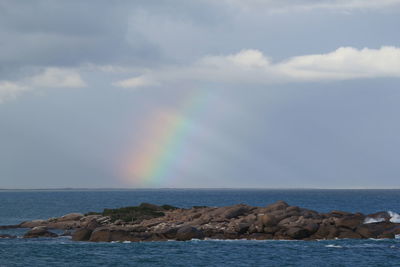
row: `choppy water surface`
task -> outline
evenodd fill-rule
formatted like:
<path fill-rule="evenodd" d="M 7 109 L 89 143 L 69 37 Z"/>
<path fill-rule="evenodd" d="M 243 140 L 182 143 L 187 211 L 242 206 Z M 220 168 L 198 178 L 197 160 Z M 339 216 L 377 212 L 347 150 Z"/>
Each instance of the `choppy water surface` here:
<path fill-rule="evenodd" d="M 220 266 L 224 265 L 243 266 L 265 265 L 270 266 L 400 266 L 400 240 L 345 240 L 323 241 L 200 241 L 196 240 L 183 242 L 103 243 L 74 242 L 66 237 L 52 239 L 0 239 L 0 266 L 96 266 L 100 264 L 104 266 L 125 266 L 129 265 L 158 266 Z M 157 204 L 168 204 L 184 207 L 196 205 L 222 206 L 240 203 L 263 206 L 281 199 L 292 205 L 296 205 L 320 211 L 340 210 L 369 213 L 384 210 L 400 213 L 400 190 L 132 190 L 130 191 L 0 191 L 0 224 L 13 224 L 25 220 L 54 217 L 71 212 L 85 212 L 138 204 L 142 202 L 149 202 Z M 20 230 L 0 231 L 1 233 L 23 234 Z"/>

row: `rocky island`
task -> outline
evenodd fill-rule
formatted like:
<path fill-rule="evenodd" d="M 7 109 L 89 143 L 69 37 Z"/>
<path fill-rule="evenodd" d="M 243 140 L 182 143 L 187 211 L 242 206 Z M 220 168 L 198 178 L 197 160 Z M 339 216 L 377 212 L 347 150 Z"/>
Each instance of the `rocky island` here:
<path fill-rule="evenodd" d="M 86 214 L 74 213 L 65 215 L 61 217 L 23 222 L 17 225 L 0 226 L 0 229 L 17 228 L 30 228 L 23 238 L 50 237 L 58 237 L 53 229 L 64 230 L 64 235 L 71 235 L 73 240 L 78 241 L 106 242 L 117 241 L 158 241 L 175 240 L 182 241 L 194 239 L 248 239 L 265 240 L 269 239 L 282 240 L 311 240 L 345 238 L 361 239 L 366 238 L 395 238 L 400 232 L 400 222 L 397 214 L 389 212 L 379 212 L 372 214 L 352 213 L 341 211 L 332 211 L 328 213 L 319 213 L 312 210 L 289 205 L 282 200 L 264 207 L 257 207 L 241 204 L 224 207 L 215 207 L 197 206 L 187 209 L 179 208 L 167 205 L 160 206 L 146 203 L 137 206 L 114 209 L 106 209 L 102 212 L 91 212 Z M 2 238 L 12 238 L 12 236 L 3 234 Z"/>

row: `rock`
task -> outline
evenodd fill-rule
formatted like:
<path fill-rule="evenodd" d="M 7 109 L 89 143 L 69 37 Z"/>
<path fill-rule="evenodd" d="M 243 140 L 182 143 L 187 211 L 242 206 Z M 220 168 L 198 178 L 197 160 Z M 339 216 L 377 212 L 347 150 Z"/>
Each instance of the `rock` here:
<path fill-rule="evenodd" d="M 71 213 L 66 215 L 65 215 L 57 219 L 57 221 L 61 222 L 66 221 L 76 221 L 80 220 L 83 216 L 83 214 L 79 213 Z"/>
<path fill-rule="evenodd" d="M 340 230 L 339 231 L 338 238 L 345 239 L 343 238 L 354 239 L 359 239 L 363 237 L 360 234 L 353 231 L 349 229 L 345 228 Z"/>
<path fill-rule="evenodd" d="M 300 213 L 300 215 L 304 217 L 305 218 L 320 218 L 321 216 L 315 211 L 310 210 L 306 209 L 302 209 Z"/>
<path fill-rule="evenodd" d="M 8 229 L 12 229 L 21 228 L 21 226 L 20 226 L 21 224 L 18 225 L 0 225 L 0 230 Z"/>
<path fill-rule="evenodd" d="M 269 211 L 283 210 L 287 208 L 289 206 L 286 202 L 282 201 L 278 201 L 275 203 L 271 204 L 267 206 L 266 205 L 266 210 Z"/>
<path fill-rule="evenodd" d="M 32 228 L 36 227 L 43 226 L 47 225 L 49 223 L 45 220 L 32 220 L 34 221 L 29 221 L 23 222 L 18 226 L 21 228 Z"/>
<path fill-rule="evenodd" d="M 318 231 L 319 227 L 319 224 L 314 223 L 310 222 L 311 223 L 307 223 L 302 226 L 304 229 L 308 231 L 310 235 L 313 234 Z"/>
<path fill-rule="evenodd" d="M 364 223 L 368 223 L 379 222 L 384 221 L 389 222 L 391 218 L 390 214 L 388 212 L 384 211 L 385 212 L 379 212 L 367 215 L 365 218 L 365 219 Z"/>
<path fill-rule="evenodd" d="M 63 232 L 60 236 L 72 236 L 72 232 L 68 230 L 67 230 Z"/>
<path fill-rule="evenodd" d="M 250 228 L 250 224 L 248 223 L 240 223 L 235 227 L 235 231 L 239 234 L 243 234 L 246 233 L 249 229 Z"/>
<path fill-rule="evenodd" d="M 7 234 L 0 234 L 0 239 L 11 239 L 16 238 L 16 236 Z"/>
<path fill-rule="evenodd" d="M 128 231 L 122 228 L 118 228 L 112 227 L 104 226 L 98 228 L 94 230 L 90 236 L 90 237 L 89 241 L 96 242 L 102 242 L 121 241 L 130 241 L 134 238 L 130 235 L 130 231 Z M 139 240 L 134 240 L 137 241 L 141 241 Z"/>
<path fill-rule="evenodd" d="M 295 222 L 300 218 L 297 216 L 290 216 L 292 217 L 288 217 L 280 221 L 278 224 L 279 227 L 289 227 L 287 226 L 291 224 L 291 223 Z"/>
<path fill-rule="evenodd" d="M 314 239 L 332 239 L 338 236 L 339 232 L 336 226 L 331 224 L 326 223 L 322 223 L 319 227 L 316 233 L 314 233 L 313 238 Z"/>
<path fill-rule="evenodd" d="M 291 228 L 286 231 L 287 235 L 295 239 L 302 239 L 307 237 L 310 236 L 310 232 L 307 230 L 303 228 L 298 227 L 295 227 Z"/>
<path fill-rule="evenodd" d="M 250 234 L 247 239 L 252 240 L 269 240 L 274 238 L 275 237 L 271 234 L 255 233 L 251 234 Z"/>
<path fill-rule="evenodd" d="M 265 214 L 260 216 L 261 223 L 265 226 L 273 226 L 277 225 L 278 221 L 276 217 L 274 215 L 270 214 Z"/>
<path fill-rule="evenodd" d="M 290 206 L 286 208 L 286 212 L 291 213 L 291 212 L 300 213 L 300 208 L 297 206 Z"/>
<path fill-rule="evenodd" d="M 58 235 L 52 232 L 48 231 L 46 227 L 34 227 L 34 228 L 27 232 L 23 237 L 26 238 L 30 238 L 47 237 L 58 237 Z"/>
<path fill-rule="evenodd" d="M 77 241 L 88 241 L 90 238 L 93 231 L 89 229 L 85 228 L 81 229 L 79 229 L 75 231 L 72 235 L 72 240 Z"/>
<path fill-rule="evenodd" d="M 265 228 L 264 226 L 263 232 L 267 234 L 273 234 L 279 231 L 280 228 L 276 226 L 266 226 Z"/>
<path fill-rule="evenodd" d="M 376 238 L 380 235 L 384 233 L 390 233 L 390 230 L 393 229 L 393 224 L 389 222 L 380 222 L 378 223 L 362 224 L 356 228 L 356 232 L 359 233 L 362 237 L 367 238 Z"/>
<path fill-rule="evenodd" d="M 395 238 L 395 234 L 393 233 L 385 233 L 378 235 L 377 238 L 382 239 L 393 239 Z"/>
<path fill-rule="evenodd" d="M 175 238 L 177 231 L 177 229 L 175 228 L 165 228 L 167 229 L 163 229 L 163 230 L 158 232 L 159 234 L 163 236 L 167 239 L 171 239 Z"/>
<path fill-rule="evenodd" d="M 27 227 L 32 229 L 25 234 L 25 238 L 40 237 L 53 237 L 58 236 L 47 229 L 56 229 L 71 230 L 65 234 L 72 236 L 72 240 L 77 241 L 107 242 L 114 241 L 134 241 L 189 240 L 194 238 L 203 239 L 203 237 L 225 239 L 284 239 L 288 240 L 299 239 L 305 240 L 347 238 L 393 238 L 400 233 L 400 223 L 391 222 L 388 212 L 381 212 L 368 215 L 370 220 L 366 223 L 366 216 L 360 213 L 352 213 L 340 211 L 333 211 L 329 213 L 319 213 L 315 211 L 294 206 L 290 206 L 285 202 L 279 201 L 265 207 L 254 207 L 242 204 L 232 206 L 215 208 L 211 207 L 194 207 L 190 209 L 179 209 L 167 205 L 161 206 L 145 203 L 135 207 L 128 207 L 116 209 L 106 209 L 101 213 L 94 212 L 83 215 L 79 213 L 71 213 L 58 218 L 25 222 L 15 226 L 0 226 L 0 229 Z M 7 238 L 7 235 L 0 235 L 0 238 Z"/>
<path fill-rule="evenodd" d="M 89 216 L 86 218 L 81 223 L 81 227 L 91 230 L 93 230 L 101 226 L 101 224 L 97 221 L 99 217 L 97 216 Z"/>
<path fill-rule="evenodd" d="M 246 222 L 247 223 L 252 224 L 257 220 L 257 216 L 254 214 L 250 214 L 246 216 L 242 219 L 242 222 Z"/>
<path fill-rule="evenodd" d="M 185 226 L 183 227 L 178 229 L 178 230 L 176 234 L 176 240 L 180 241 L 184 241 L 194 239 L 203 239 L 204 237 L 204 235 L 203 231 L 191 226 Z"/>
<path fill-rule="evenodd" d="M 255 223 L 251 224 L 248 230 L 249 233 L 262 233 L 264 228 L 263 223 L 262 225 L 261 221 L 256 221 Z"/>
<path fill-rule="evenodd" d="M 364 217 L 355 215 L 346 215 L 346 216 L 339 218 L 335 221 L 336 226 L 339 227 L 343 227 L 351 229 L 355 229 L 358 226 L 363 223 L 364 219 Z"/>
<path fill-rule="evenodd" d="M 237 205 L 230 208 L 224 212 L 223 217 L 225 217 L 227 219 L 237 218 L 239 216 L 244 215 L 249 212 L 250 208 L 246 205 L 240 205 L 242 204 L 238 205 Z"/>
<path fill-rule="evenodd" d="M 352 215 L 351 213 L 343 211 L 334 210 L 330 212 L 329 215 L 335 217 L 339 217 Z"/>

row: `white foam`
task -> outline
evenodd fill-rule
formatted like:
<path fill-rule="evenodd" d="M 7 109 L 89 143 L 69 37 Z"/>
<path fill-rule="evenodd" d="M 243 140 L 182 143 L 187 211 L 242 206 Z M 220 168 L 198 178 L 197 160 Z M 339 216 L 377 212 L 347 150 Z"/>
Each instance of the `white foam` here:
<path fill-rule="evenodd" d="M 390 222 L 395 223 L 400 223 L 400 215 L 397 213 L 390 211 L 388 211 L 388 213 L 391 217 Z"/>
<path fill-rule="evenodd" d="M 385 219 L 380 217 L 378 218 L 366 217 L 364 220 L 364 224 L 376 223 L 380 222 L 385 221 Z"/>
<path fill-rule="evenodd" d="M 124 241 L 121 243 L 131 243 L 131 241 Z"/>
<path fill-rule="evenodd" d="M 330 248 L 343 248 L 343 247 L 339 245 L 329 244 L 330 245 L 326 245 L 325 247 Z"/>

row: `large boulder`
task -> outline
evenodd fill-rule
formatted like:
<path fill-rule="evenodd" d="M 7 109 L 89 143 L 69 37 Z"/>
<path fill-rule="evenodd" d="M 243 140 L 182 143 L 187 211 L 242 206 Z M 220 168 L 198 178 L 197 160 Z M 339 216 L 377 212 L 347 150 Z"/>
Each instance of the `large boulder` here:
<path fill-rule="evenodd" d="M 299 227 L 292 227 L 294 228 L 289 228 L 286 232 L 287 235 L 294 239 L 302 239 L 307 237 L 310 236 L 310 232 L 306 229 Z"/>
<path fill-rule="evenodd" d="M 269 205 L 265 208 L 267 212 L 269 212 L 279 210 L 283 210 L 290 206 L 285 202 L 280 200 L 281 201 L 278 201 L 274 203 Z"/>
<path fill-rule="evenodd" d="M 204 234 L 203 231 L 191 226 L 183 226 L 177 230 L 176 236 L 176 240 L 180 241 L 184 241 L 194 239 L 202 239 L 204 238 Z"/>
<path fill-rule="evenodd" d="M 102 227 L 96 228 L 92 233 L 90 237 L 89 241 L 96 242 L 102 242 L 121 241 L 132 241 L 133 238 L 134 239 L 131 235 L 131 232 L 128 230 L 123 228 L 123 227 L 104 226 Z M 139 240 L 133 240 L 134 241 L 141 241 Z"/>
<path fill-rule="evenodd" d="M 348 215 L 336 219 L 335 221 L 335 225 L 338 227 L 344 227 L 350 229 L 354 229 L 363 223 L 364 219 L 364 216 L 358 215 Z"/>
<path fill-rule="evenodd" d="M 347 228 L 342 228 L 337 230 L 339 231 L 338 235 L 338 238 L 345 239 L 343 238 L 352 239 L 360 239 L 363 237 L 358 233 L 353 231 Z"/>
<path fill-rule="evenodd" d="M 263 232 L 267 234 L 273 234 L 279 231 L 280 229 L 279 227 L 275 226 L 267 226 L 263 228 Z"/>
<path fill-rule="evenodd" d="M 77 241 L 88 241 L 90 238 L 93 231 L 89 229 L 85 228 L 81 229 L 79 229 L 75 231 L 72 235 L 72 240 Z"/>
<path fill-rule="evenodd" d="M 222 216 L 227 219 L 237 218 L 238 217 L 247 214 L 251 209 L 252 208 L 246 205 L 240 204 L 232 207 L 225 211 Z"/>
<path fill-rule="evenodd" d="M 385 233 L 390 233 L 390 230 L 394 228 L 393 224 L 389 222 L 377 222 L 379 223 L 375 223 L 363 224 L 361 225 L 356 228 L 356 232 L 365 238 L 376 238 L 382 234 Z"/>
<path fill-rule="evenodd" d="M 58 235 L 52 232 L 48 231 L 46 227 L 34 227 L 26 233 L 25 234 L 23 237 L 26 238 L 30 238 L 47 237 L 58 237 Z"/>
<path fill-rule="evenodd" d="M 275 226 L 279 222 L 277 218 L 274 215 L 270 214 L 262 214 L 264 215 L 260 215 L 259 218 L 263 226 Z"/>
<path fill-rule="evenodd" d="M 339 232 L 337 227 L 335 225 L 327 223 L 322 223 L 321 225 L 320 223 L 318 230 L 312 235 L 313 239 L 332 239 L 338 236 Z"/>

